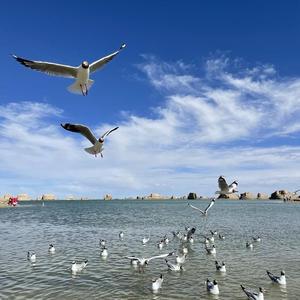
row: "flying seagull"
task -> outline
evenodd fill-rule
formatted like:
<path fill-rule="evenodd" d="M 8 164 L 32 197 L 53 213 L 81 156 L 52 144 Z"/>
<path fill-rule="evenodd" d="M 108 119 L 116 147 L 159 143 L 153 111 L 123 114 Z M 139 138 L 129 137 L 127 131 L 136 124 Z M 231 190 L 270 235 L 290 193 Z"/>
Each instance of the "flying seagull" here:
<path fill-rule="evenodd" d="M 137 265 L 137 264 L 141 266 L 148 265 L 148 264 L 151 260 L 161 258 L 165 258 L 174 255 L 174 252 L 169 253 L 165 254 L 155 256 L 148 258 L 139 258 L 135 256 L 132 256 L 124 257 L 131 260 L 131 263 Z"/>
<path fill-rule="evenodd" d="M 242 284 L 241 287 L 244 292 L 248 298 L 248 299 L 253 300 L 264 300 L 264 291 L 260 286 L 259 290 L 259 293 L 257 293 L 247 290 Z"/>
<path fill-rule="evenodd" d="M 228 185 L 224 177 L 222 176 L 220 176 L 218 180 L 219 189 L 221 190 L 217 191 L 216 190 L 216 194 L 232 194 L 238 192 L 236 189 L 238 185 L 238 183 L 237 181 L 233 181 L 228 187 Z"/>
<path fill-rule="evenodd" d="M 73 66 L 54 63 L 41 61 L 35 61 L 23 58 L 13 55 L 13 57 L 20 63 L 26 67 L 30 68 L 37 71 L 43 72 L 49 75 L 71 78 L 77 80 L 68 88 L 70 92 L 81 94 L 85 97 L 88 93 L 88 91 L 94 81 L 89 78 L 90 74 L 102 68 L 106 64 L 111 61 L 114 57 L 118 55 L 120 51 L 126 47 L 126 43 L 123 43 L 118 50 L 108 55 L 97 60 L 90 64 L 86 61 L 83 61 L 80 66 L 75 67 Z"/>
<path fill-rule="evenodd" d="M 189 206 L 194 209 L 200 212 L 203 216 L 207 216 L 208 211 L 215 203 L 215 199 L 213 198 L 209 204 L 205 209 L 204 211 L 188 203 L 188 207 Z"/>
<path fill-rule="evenodd" d="M 65 123 L 66 124 L 61 124 L 61 125 L 64 129 L 72 132 L 76 132 L 81 134 L 89 140 L 93 145 L 92 147 L 87 148 L 83 149 L 90 154 L 95 155 L 96 158 L 98 153 L 100 153 L 101 157 L 103 157 L 102 151 L 104 150 L 103 145 L 106 137 L 112 132 L 118 129 L 120 127 L 116 127 L 112 129 L 107 131 L 98 139 L 96 138 L 88 127 L 84 125 L 79 124 L 75 124 Z"/>

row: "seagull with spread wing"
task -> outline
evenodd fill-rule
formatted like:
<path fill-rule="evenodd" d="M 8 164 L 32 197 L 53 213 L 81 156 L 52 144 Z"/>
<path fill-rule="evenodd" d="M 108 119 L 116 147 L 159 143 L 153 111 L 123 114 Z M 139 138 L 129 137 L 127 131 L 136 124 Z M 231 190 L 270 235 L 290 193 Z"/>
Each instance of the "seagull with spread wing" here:
<path fill-rule="evenodd" d="M 232 194 L 238 192 L 236 189 L 238 185 L 238 183 L 237 181 L 233 181 L 229 186 L 223 176 L 220 176 L 218 180 L 219 189 L 221 190 L 217 191 L 216 190 L 216 194 L 224 195 L 228 194 Z"/>
<path fill-rule="evenodd" d="M 95 155 L 96 158 L 98 153 L 100 153 L 101 157 L 103 157 L 102 151 L 104 150 L 103 145 L 106 137 L 112 132 L 118 129 L 120 127 L 116 127 L 112 129 L 107 131 L 98 139 L 96 138 L 88 127 L 84 125 L 78 124 L 74 124 L 66 123 L 60 125 L 66 130 L 73 132 L 79 133 L 88 139 L 93 145 L 92 147 L 87 148 L 83 149 L 90 154 Z"/>
<path fill-rule="evenodd" d="M 43 72 L 49 75 L 71 78 L 77 80 L 68 88 L 70 92 L 81 94 L 85 97 L 88 93 L 88 91 L 94 81 L 89 78 L 91 73 L 93 73 L 101 68 L 119 54 L 121 50 L 125 48 L 127 44 L 122 44 L 118 50 L 108 55 L 97 60 L 90 64 L 86 61 L 83 61 L 80 65 L 76 67 L 68 65 L 54 63 L 50 62 L 40 61 L 36 61 L 23 58 L 13 55 L 13 57 L 20 63 L 26 67 L 30 68 L 37 71 Z"/>
<path fill-rule="evenodd" d="M 174 252 L 170 252 L 170 253 L 159 255 L 148 258 L 143 258 L 145 257 L 139 258 L 135 256 L 131 256 L 125 257 L 131 261 L 131 264 L 136 265 L 143 266 L 148 265 L 149 262 L 154 259 L 165 258 L 171 256 L 175 254 Z"/>
<path fill-rule="evenodd" d="M 200 212 L 203 216 L 207 216 L 208 211 L 215 203 L 215 198 L 213 198 L 209 204 L 205 209 L 204 211 L 194 206 L 189 203 L 188 202 L 188 206 Z"/>

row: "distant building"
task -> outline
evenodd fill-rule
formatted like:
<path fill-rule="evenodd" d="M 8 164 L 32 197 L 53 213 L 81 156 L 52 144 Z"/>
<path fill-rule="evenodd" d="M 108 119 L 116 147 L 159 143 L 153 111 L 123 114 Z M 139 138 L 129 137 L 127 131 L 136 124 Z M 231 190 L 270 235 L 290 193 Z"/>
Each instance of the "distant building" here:
<path fill-rule="evenodd" d="M 104 200 L 112 200 L 112 195 L 111 194 L 107 194 L 104 196 Z"/>
<path fill-rule="evenodd" d="M 18 194 L 17 197 L 19 201 L 26 201 L 31 200 L 31 198 L 28 194 L 24 193 L 20 194 Z"/>
<path fill-rule="evenodd" d="M 55 200 L 55 195 L 51 194 L 43 194 L 41 198 L 41 200 Z"/>
<path fill-rule="evenodd" d="M 188 199 L 192 200 L 197 199 L 197 194 L 195 193 L 191 193 L 193 192 L 189 193 L 187 199 Z"/>

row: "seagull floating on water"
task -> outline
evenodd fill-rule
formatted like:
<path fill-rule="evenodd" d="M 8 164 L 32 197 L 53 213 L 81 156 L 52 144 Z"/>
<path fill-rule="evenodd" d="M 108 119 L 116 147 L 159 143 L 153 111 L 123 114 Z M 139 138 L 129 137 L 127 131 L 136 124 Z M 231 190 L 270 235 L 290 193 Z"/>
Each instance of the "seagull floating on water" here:
<path fill-rule="evenodd" d="M 219 235 L 219 239 L 221 240 L 225 240 L 225 236 L 220 234 Z"/>
<path fill-rule="evenodd" d="M 215 255 L 216 253 L 216 249 L 214 245 L 213 244 L 211 248 L 208 248 L 206 245 L 205 247 L 206 252 L 207 250 L 207 254 Z"/>
<path fill-rule="evenodd" d="M 108 251 L 106 247 L 104 246 L 100 251 L 100 255 L 103 257 L 107 257 L 108 255 Z"/>
<path fill-rule="evenodd" d="M 27 259 L 31 262 L 36 262 L 36 255 L 35 251 L 31 250 L 30 249 L 27 253 Z"/>
<path fill-rule="evenodd" d="M 276 283 L 280 285 L 286 285 L 286 280 L 285 273 L 282 269 L 280 276 L 277 276 L 273 274 L 267 270 L 267 274 L 272 281 L 272 282 Z"/>
<path fill-rule="evenodd" d="M 177 255 L 175 259 L 177 264 L 181 264 L 185 263 L 186 258 L 186 254 L 182 254 L 184 255 Z"/>
<path fill-rule="evenodd" d="M 232 194 L 238 192 L 236 189 L 238 185 L 237 181 L 233 181 L 228 187 L 228 185 L 224 177 L 222 176 L 220 176 L 218 180 L 219 189 L 221 190 L 217 191 L 216 190 L 216 194 L 224 195 L 228 194 Z"/>
<path fill-rule="evenodd" d="M 53 244 L 50 244 L 48 249 L 49 253 L 54 254 L 55 252 L 55 248 Z"/>
<path fill-rule="evenodd" d="M 165 260 L 166 263 L 168 267 L 168 270 L 173 271 L 183 271 L 184 269 L 182 265 L 178 264 L 173 264 L 171 263 L 167 260 Z"/>
<path fill-rule="evenodd" d="M 208 278 L 206 281 L 206 286 L 207 290 L 210 294 L 217 295 L 219 294 L 219 289 L 217 281 L 215 279 L 212 283 Z"/>
<path fill-rule="evenodd" d="M 247 241 L 246 244 L 246 248 L 253 249 L 253 244 L 251 242 Z"/>
<path fill-rule="evenodd" d="M 188 248 L 184 246 L 183 245 L 182 252 L 183 254 L 187 254 L 188 252 Z"/>
<path fill-rule="evenodd" d="M 111 133 L 119 128 L 120 127 L 116 127 L 112 129 L 107 131 L 98 139 L 96 138 L 88 127 L 84 125 L 78 124 L 74 124 L 66 123 L 60 125 L 66 130 L 73 132 L 79 133 L 88 139 L 93 145 L 92 147 L 87 148 L 83 149 L 88 153 L 96 156 L 100 153 L 101 157 L 103 157 L 102 153 L 104 149 L 103 146 L 106 137 Z"/>
<path fill-rule="evenodd" d="M 255 237 L 252 237 L 252 240 L 255 242 L 261 242 L 261 237 L 259 236 Z"/>
<path fill-rule="evenodd" d="M 205 209 L 204 211 L 194 206 L 189 203 L 188 202 L 188 206 L 200 212 L 203 216 L 207 216 L 208 211 L 215 203 L 215 198 L 213 198 L 209 204 Z"/>
<path fill-rule="evenodd" d="M 244 292 L 248 298 L 248 299 L 253 300 L 264 300 L 264 292 L 262 288 L 260 286 L 259 291 L 258 293 L 257 293 L 247 290 L 242 284 L 241 287 Z"/>
<path fill-rule="evenodd" d="M 88 91 L 94 81 L 90 79 L 89 80 L 90 74 L 100 69 L 107 63 L 111 61 L 120 51 L 126 47 L 126 44 L 122 44 L 118 50 L 90 64 L 86 61 L 83 61 L 80 66 L 75 67 L 73 66 L 54 63 L 42 61 L 36 61 L 23 58 L 13 55 L 13 57 L 20 63 L 26 67 L 30 68 L 37 71 L 43 72 L 49 75 L 71 78 L 76 79 L 75 83 L 68 87 L 70 92 L 81 94 L 85 97 L 88 93 Z"/>
<path fill-rule="evenodd" d="M 158 278 L 152 281 L 152 289 L 153 291 L 157 291 L 161 288 L 163 281 L 163 275 L 161 274 Z"/>
<path fill-rule="evenodd" d="M 86 260 L 82 262 L 73 261 L 72 264 L 71 269 L 72 273 L 75 273 L 80 272 L 87 266 L 88 260 Z"/>
<path fill-rule="evenodd" d="M 101 247 L 102 245 L 102 247 L 106 245 L 106 240 L 102 239 L 100 239 L 99 243 Z"/>
<path fill-rule="evenodd" d="M 216 270 L 220 272 L 226 272 L 226 267 L 224 262 L 221 263 L 223 264 L 219 264 L 218 261 L 215 261 Z"/>
<path fill-rule="evenodd" d="M 149 242 L 150 238 L 150 235 L 147 239 L 145 236 L 142 240 L 142 244 L 145 245 Z"/>

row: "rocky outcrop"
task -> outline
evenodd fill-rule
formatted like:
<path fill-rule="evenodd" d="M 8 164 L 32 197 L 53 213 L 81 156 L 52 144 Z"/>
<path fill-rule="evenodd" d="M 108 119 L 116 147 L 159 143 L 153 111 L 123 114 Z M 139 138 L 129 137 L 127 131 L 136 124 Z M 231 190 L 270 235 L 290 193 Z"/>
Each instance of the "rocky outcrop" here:
<path fill-rule="evenodd" d="M 291 193 L 286 190 L 276 190 L 278 191 L 273 192 L 270 197 L 270 199 L 281 199 L 281 200 L 287 197 L 291 196 L 292 193 Z"/>
<path fill-rule="evenodd" d="M 242 200 L 252 200 L 256 198 L 251 192 L 245 192 L 241 194 L 240 195 L 239 199 Z"/>
<path fill-rule="evenodd" d="M 221 195 L 217 198 L 220 199 L 226 199 L 237 200 L 239 199 L 239 195 L 237 194 L 219 194 Z"/>
<path fill-rule="evenodd" d="M 258 193 L 257 195 L 257 199 L 264 200 L 265 200 L 269 199 L 269 195 L 264 193 Z"/>
<path fill-rule="evenodd" d="M 189 193 L 187 199 L 193 200 L 197 199 L 197 194 L 195 193 Z"/>

